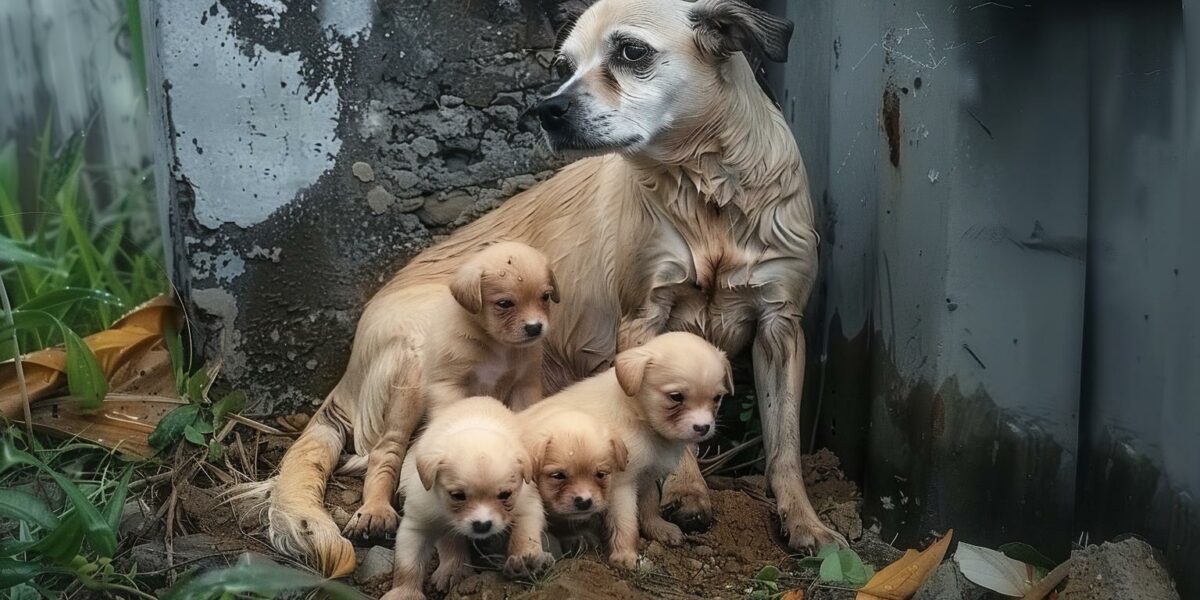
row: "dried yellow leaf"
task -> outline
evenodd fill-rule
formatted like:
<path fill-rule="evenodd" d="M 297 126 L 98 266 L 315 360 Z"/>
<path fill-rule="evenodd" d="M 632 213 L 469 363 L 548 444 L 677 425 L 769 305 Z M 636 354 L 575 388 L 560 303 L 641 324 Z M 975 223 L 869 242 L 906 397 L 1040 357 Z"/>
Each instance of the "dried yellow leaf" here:
<path fill-rule="evenodd" d="M 856 600 L 907 600 L 914 596 L 923 583 L 942 561 L 952 538 L 953 530 L 949 530 L 946 535 L 923 551 L 909 550 L 899 559 L 878 572 L 868 583 L 859 590 Z"/>

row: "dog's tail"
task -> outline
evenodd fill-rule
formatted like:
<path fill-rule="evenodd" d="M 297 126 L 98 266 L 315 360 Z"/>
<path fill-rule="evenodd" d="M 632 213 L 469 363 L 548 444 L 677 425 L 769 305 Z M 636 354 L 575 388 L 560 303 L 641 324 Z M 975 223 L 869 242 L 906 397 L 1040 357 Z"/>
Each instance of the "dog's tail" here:
<path fill-rule="evenodd" d="M 326 576 L 334 578 L 348 575 L 354 571 L 356 563 L 352 544 L 342 536 L 338 527 L 324 508 L 324 494 L 327 481 L 339 459 L 348 429 L 346 420 L 331 396 L 283 457 L 278 476 L 262 484 L 267 490 L 267 516 L 270 538 L 274 547 L 285 554 L 306 561 L 320 569 Z"/>

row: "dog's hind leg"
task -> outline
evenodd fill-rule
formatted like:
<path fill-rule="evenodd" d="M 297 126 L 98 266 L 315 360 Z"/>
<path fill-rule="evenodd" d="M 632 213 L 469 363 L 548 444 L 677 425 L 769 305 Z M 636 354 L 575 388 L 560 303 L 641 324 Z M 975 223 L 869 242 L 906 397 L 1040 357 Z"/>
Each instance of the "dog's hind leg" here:
<path fill-rule="evenodd" d="M 705 531 L 711 527 L 713 518 L 711 502 L 708 489 L 696 459 L 694 446 L 690 446 L 684 453 L 677 468 L 664 480 L 662 495 L 661 509 L 666 518 L 677 525 L 683 532 L 692 532 Z"/>
<path fill-rule="evenodd" d="M 270 537 L 274 546 L 283 553 L 312 562 L 328 577 L 340 577 L 350 574 L 355 569 L 355 557 L 351 543 L 340 535 L 339 529 L 324 508 L 324 493 L 327 480 L 344 446 L 346 424 L 334 402 L 327 401 L 282 459 L 279 474 L 271 494 L 268 516 Z"/>
<path fill-rule="evenodd" d="M 801 551 L 814 551 L 823 544 L 833 543 L 848 546 L 846 539 L 821 521 L 809 500 L 802 477 L 800 458 L 799 412 L 805 364 L 806 341 L 797 316 L 791 319 L 781 316 L 764 319 L 753 345 L 753 365 L 767 461 L 767 480 L 776 500 L 778 513 L 791 548 Z"/>
<path fill-rule="evenodd" d="M 399 516 L 393 505 L 398 485 L 399 475 L 411 438 L 425 411 L 420 369 L 413 353 L 401 352 L 397 363 L 388 368 L 391 378 L 383 392 L 387 394 L 385 425 L 381 436 L 368 455 L 367 469 L 364 481 L 362 505 L 346 524 L 345 532 L 348 537 L 389 537 L 395 534 L 399 523 Z"/>

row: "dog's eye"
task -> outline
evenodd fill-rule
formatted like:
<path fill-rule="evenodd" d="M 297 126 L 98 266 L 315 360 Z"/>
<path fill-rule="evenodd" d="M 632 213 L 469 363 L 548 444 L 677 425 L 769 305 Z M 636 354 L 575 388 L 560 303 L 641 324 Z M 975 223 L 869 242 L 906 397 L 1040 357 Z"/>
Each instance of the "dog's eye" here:
<path fill-rule="evenodd" d="M 466 494 L 461 491 L 452 491 L 448 494 L 452 500 L 456 501 L 461 502 L 466 500 Z"/>
<path fill-rule="evenodd" d="M 514 305 L 513 301 L 508 299 L 503 299 L 496 302 L 496 306 L 502 309 L 511 309 Z"/>
<path fill-rule="evenodd" d="M 555 472 L 551 474 L 551 478 L 558 480 L 565 480 L 567 477 L 565 473 L 561 472 Z"/>
<path fill-rule="evenodd" d="M 635 62 L 640 60 L 646 56 L 649 52 L 647 47 L 635 44 L 626 44 L 621 47 L 621 57 L 628 62 Z"/>
<path fill-rule="evenodd" d="M 682 402 L 686 399 L 683 393 L 677 391 L 675 392 L 670 392 L 668 395 L 669 399 L 677 403 Z"/>
<path fill-rule="evenodd" d="M 543 294 L 542 299 L 543 302 L 548 302 L 551 300 L 552 296 L 552 292 L 548 291 Z"/>
<path fill-rule="evenodd" d="M 570 59 L 565 56 L 560 54 L 555 58 L 551 68 L 554 70 L 558 77 L 565 79 L 569 79 L 574 73 L 575 69 Z"/>
<path fill-rule="evenodd" d="M 497 497 L 502 501 L 506 501 L 512 496 L 512 492 L 507 490 L 499 493 Z"/>
<path fill-rule="evenodd" d="M 601 471 L 595 474 L 596 479 L 601 480 L 605 479 L 607 477 L 608 473 Z"/>

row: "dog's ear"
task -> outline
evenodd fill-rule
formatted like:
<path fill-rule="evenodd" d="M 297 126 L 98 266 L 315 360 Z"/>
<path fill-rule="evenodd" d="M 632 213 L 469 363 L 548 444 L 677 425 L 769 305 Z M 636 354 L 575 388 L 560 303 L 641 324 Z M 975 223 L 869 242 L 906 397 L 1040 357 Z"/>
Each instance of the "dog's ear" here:
<path fill-rule="evenodd" d="M 531 462 L 531 470 L 532 478 L 535 479 L 539 475 L 544 464 L 547 451 L 552 441 L 552 435 L 544 435 L 533 444 L 530 454 Z"/>
<path fill-rule="evenodd" d="M 726 355 L 722 351 L 722 361 L 724 365 L 725 371 L 726 395 L 732 395 L 734 392 L 734 378 L 731 364 Z"/>
<path fill-rule="evenodd" d="M 792 22 L 751 6 L 741 0 L 698 0 L 689 15 L 695 34 L 696 42 L 701 51 L 710 55 L 723 58 L 735 52 L 760 48 L 766 57 L 775 62 L 785 62 L 789 43 L 794 26 Z"/>
<path fill-rule="evenodd" d="M 548 268 L 548 281 L 551 288 L 551 299 L 555 304 L 560 303 L 561 299 L 558 282 L 552 268 Z"/>
<path fill-rule="evenodd" d="M 523 482 L 527 484 L 534 483 L 534 466 L 535 460 L 532 460 L 530 456 L 527 455 L 518 457 L 518 463 L 521 469 Z"/>
<path fill-rule="evenodd" d="M 436 481 L 437 475 L 443 464 L 443 458 L 441 454 L 436 452 L 427 452 L 420 455 L 416 458 L 416 466 L 420 482 L 427 491 L 431 489 Z"/>
<path fill-rule="evenodd" d="M 638 394 L 642 386 L 646 368 L 651 361 L 651 353 L 641 348 L 634 348 L 623 352 L 617 355 L 614 366 L 617 379 L 620 386 L 627 396 L 634 396 Z"/>
<path fill-rule="evenodd" d="M 466 266 L 456 273 L 449 285 L 451 293 L 458 303 L 471 314 L 478 314 L 482 308 L 482 283 L 483 269 L 477 266 Z"/>
<path fill-rule="evenodd" d="M 624 471 L 628 465 L 628 451 L 626 446 L 620 438 L 612 437 L 610 441 L 612 452 L 612 459 L 614 464 L 614 468 L 618 471 Z"/>

